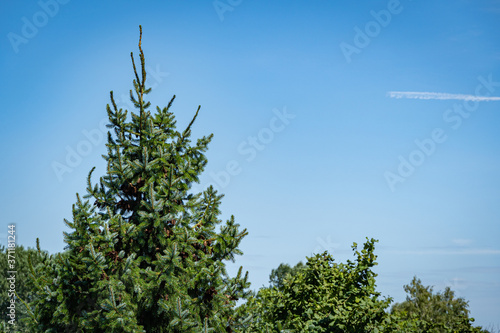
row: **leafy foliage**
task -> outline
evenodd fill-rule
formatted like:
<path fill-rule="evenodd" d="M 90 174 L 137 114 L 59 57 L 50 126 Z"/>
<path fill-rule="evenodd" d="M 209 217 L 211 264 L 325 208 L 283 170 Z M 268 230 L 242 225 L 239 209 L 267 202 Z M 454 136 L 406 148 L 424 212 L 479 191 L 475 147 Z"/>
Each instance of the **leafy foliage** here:
<path fill-rule="evenodd" d="M 32 272 L 37 297 L 30 302 L 33 330 L 41 332 L 188 332 L 231 331 L 236 300 L 248 296 L 247 274 L 243 278 L 241 266 L 236 278 L 227 276 L 224 262 L 241 253 L 238 247 L 247 230 L 240 231 L 232 216 L 217 232 L 215 227 L 221 223 L 219 206 L 222 198 L 211 186 L 201 193 L 190 193 L 191 185 L 197 181 L 207 162 L 204 154 L 213 135 L 203 137 L 192 144 L 190 139 L 191 129 L 200 108 L 184 131 L 176 131 L 176 122 L 170 108 L 175 98 L 171 99 L 167 107 L 157 108 L 155 115 L 148 111 L 150 104 L 144 97 L 152 90 L 146 86 L 145 59 L 139 38 L 140 67 L 137 71 L 133 55 L 132 60 L 135 78 L 129 95 L 137 110 L 128 117 L 128 110 L 118 109 L 111 91 L 111 105 L 106 106 L 112 132 L 108 133 L 107 152 L 107 173 L 92 185 L 91 176 L 94 169 L 89 173 L 87 191 L 83 199 L 78 194 L 73 209 L 73 220 L 65 222 L 72 231 L 65 234 L 66 254 L 53 256 Z"/>
<path fill-rule="evenodd" d="M 479 327 L 472 327 L 473 319 L 468 317 L 468 304 L 464 299 L 455 297 L 449 287 L 442 293 L 432 294 L 432 287 L 423 287 L 420 281 L 415 278 L 410 285 L 403 287 L 410 294 L 405 302 L 393 305 L 391 312 L 387 311 L 391 302 L 390 298 L 381 299 L 380 294 L 375 289 L 375 274 L 371 269 L 376 265 L 374 251 L 375 240 L 371 239 L 366 242 L 360 253 L 357 249 L 357 244 L 352 245 L 357 261 L 349 261 L 345 264 L 337 264 L 327 252 L 307 259 L 305 267 L 301 262 L 292 268 L 287 264 L 282 264 L 271 272 L 270 278 L 271 284 L 269 288 L 262 288 L 238 309 L 239 317 L 247 320 L 241 326 L 242 332 L 398 332 L 447 333 L 462 332 L 466 333 L 479 332 L 489 332 Z"/>
<path fill-rule="evenodd" d="M 270 286 L 280 289 L 284 286 L 285 279 L 296 276 L 299 271 L 304 268 L 304 263 L 300 262 L 293 267 L 288 264 L 283 263 L 279 265 L 277 269 L 273 269 L 271 273 L 269 278 Z"/>
<path fill-rule="evenodd" d="M 394 304 L 391 309 L 391 313 L 397 316 L 401 321 L 414 324 L 414 332 L 446 333 L 449 332 L 487 332 L 478 327 L 471 326 L 475 319 L 469 317 L 468 302 L 461 298 L 455 297 L 455 293 L 448 287 L 442 292 L 433 293 L 433 288 L 429 286 L 423 286 L 420 279 L 414 277 L 410 284 L 404 286 L 404 290 L 409 294 L 404 302 Z"/>
<path fill-rule="evenodd" d="M 376 275 L 371 268 L 376 265 L 374 251 L 375 240 L 371 239 L 367 241 L 361 251 L 357 251 L 357 245 L 353 244 L 353 250 L 356 258 L 355 262 L 349 260 L 345 263 L 336 264 L 331 255 L 326 252 L 308 258 L 305 267 L 297 271 L 296 275 L 283 280 L 283 286 L 279 288 L 275 286 L 261 289 L 254 297 L 250 297 L 247 303 L 241 307 L 242 313 L 249 312 L 253 314 L 253 318 L 244 329 L 245 332 L 278 332 L 283 330 L 293 332 L 373 332 L 382 331 L 389 318 L 385 310 L 389 305 L 392 299 L 380 299 L 380 293 L 375 290 L 375 279 Z"/>

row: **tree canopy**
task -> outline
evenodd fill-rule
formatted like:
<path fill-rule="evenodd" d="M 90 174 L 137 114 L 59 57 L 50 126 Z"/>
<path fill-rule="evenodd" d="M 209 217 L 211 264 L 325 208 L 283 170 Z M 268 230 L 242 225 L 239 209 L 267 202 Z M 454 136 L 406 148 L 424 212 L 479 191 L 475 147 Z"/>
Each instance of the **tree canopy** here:
<path fill-rule="evenodd" d="M 443 292 L 434 293 L 432 286 L 424 286 L 419 278 L 414 277 L 410 284 L 404 286 L 404 289 L 408 294 L 404 302 L 394 304 L 391 309 L 391 313 L 397 315 L 401 320 L 417 322 L 421 328 L 416 332 L 430 332 L 434 333 L 449 332 L 486 332 L 480 328 L 476 328 L 472 326 L 474 319 L 469 317 L 468 303 L 465 299 L 455 297 L 455 293 L 450 287 L 446 287 Z"/>
<path fill-rule="evenodd" d="M 15 291 L 20 298 L 27 302 L 31 302 L 35 300 L 36 294 L 30 283 L 30 261 L 33 266 L 37 266 L 41 261 L 41 256 L 37 250 L 20 245 L 16 247 L 10 258 L 6 247 L 0 246 L 0 287 L 2 291 L 0 295 L 1 323 L 3 331 L 11 331 L 12 324 L 7 323 L 13 319 L 15 332 L 30 333 L 27 322 L 29 318 L 26 308 L 21 302 L 18 297 L 9 292 L 9 281 L 10 275 L 8 272 L 13 270 L 8 268 L 8 260 L 15 259 Z M 9 306 L 12 298 L 16 300 L 15 307 L 15 318 L 9 316 Z"/>
<path fill-rule="evenodd" d="M 66 255 L 55 255 L 44 259 L 41 266 L 34 267 L 32 276 L 36 297 L 29 304 L 33 330 L 41 332 L 170 332 L 231 331 L 234 324 L 233 311 L 237 300 L 248 295 L 247 275 L 243 276 L 241 267 L 236 277 L 228 277 L 224 263 L 242 253 L 238 247 L 247 230 L 240 230 L 233 216 L 223 224 L 219 217 L 222 196 L 211 187 L 200 193 L 192 193 L 191 187 L 198 179 L 207 162 L 204 154 L 213 135 L 205 136 L 191 143 L 191 130 L 199 111 L 199 107 L 190 123 L 181 131 L 177 130 L 175 118 L 170 110 L 175 98 L 175 94 L 165 108 L 156 107 L 155 113 L 149 111 L 151 104 L 145 97 L 152 89 L 147 87 L 141 30 L 139 41 L 139 68 L 131 53 L 134 76 L 133 87 L 129 94 L 137 112 L 118 109 L 111 91 L 107 113 L 109 118 L 107 148 L 107 172 L 94 184 L 91 177 L 94 169 L 90 171 L 87 181 L 87 193 L 82 198 L 79 194 L 73 207 L 73 220 L 65 221 L 71 232 L 65 233 Z"/>
<path fill-rule="evenodd" d="M 283 330 L 287 330 L 291 332 L 371 332 L 382 331 L 387 321 L 388 316 L 385 310 L 391 302 L 391 298 L 382 298 L 379 292 L 375 291 L 375 273 L 371 270 L 376 264 L 374 252 L 375 239 L 366 241 L 361 251 L 357 251 L 357 243 L 352 246 L 356 260 L 343 263 L 336 263 L 331 255 L 326 252 L 307 258 L 307 262 L 303 268 L 297 270 L 295 275 L 289 275 L 283 282 L 281 287 L 273 286 L 269 288 L 263 288 L 244 305 L 244 310 L 253 313 L 253 321 L 247 326 L 247 332 L 277 332 Z"/>
<path fill-rule="evenodd" d="M 243 327 L 242 332 L 380 332 L 462 333 L 489 332 L 473 325 L 474 319 L 469 316 L 468 304 L 463 298 L 456 298 L 451 288 L 446 288 L 444 292 L 434 294 L 431 287 L 424 287 L 418 279 L 414 278 L 411 284 L 403 287 L 409 295 L 405 302 L 395 304 L 389 309 L 393 298 L 383 296 L 376 290 L 375 275 L 372 269 L 377 264 L 374 252 L 376 240 L 368 239 L 360 252 L 356 243 L 352 246 L 356 260 L 343 263 L 336 263 L 331 255 L 326 252 L 308 258 L 305 266 L 300 262 L 292 268 L 287 264 L 280 264 L 278 268 L 272 270 L 270 277 L 271 286 L 262 288 L 238 309 L 242 317 L 251 314 L 251 318 Z"/>
<path fill-rule="evenodd" d="M 299 271 L 304 268 L 304 265 L 301 261 L 292 267 L 288 264 L 281 263 L 277 268 L 272 270 L 269 278 L 270 286 L 275 287 L 279 289 L 283 287 L 286 279 L 291 277 L 296 276 Z"/>

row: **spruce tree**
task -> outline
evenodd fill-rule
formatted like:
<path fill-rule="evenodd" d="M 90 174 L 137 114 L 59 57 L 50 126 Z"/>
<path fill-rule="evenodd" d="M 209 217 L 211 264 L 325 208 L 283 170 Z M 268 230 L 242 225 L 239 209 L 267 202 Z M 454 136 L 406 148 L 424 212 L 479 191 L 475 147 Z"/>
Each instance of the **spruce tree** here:
<path fill-rule="evenodd" d="M 111 91 L 107 112 L 109 119 L 107 145 L 107 171 L 95 185 L 92 181 L 93 168 L 88 175 L 86 196 L 77 195 L 72 221 L 64 220 L 72 232 L 65 233 L 66 251 L 31 269 L 33 282 L 38 297 L 29 304 L 33 332 L 232 332 L 236 326 L 234 309 L 237 300 L 248 296 L 247 272 L 243 278 L 241 266 L 236 277 L 228 277 L 224 263 L 242 253 L 238 247 L 247 230 L 241 231 L 233 216 L 223 224 L 219 217 L 222 196 L 210 187 L 200 193 L 192 193 L 191 185 L 197 182 L 207 162 L 204 152 L 212 138 L 212 134 L 191 143 L 191 129 L 200 109 L 183 131 L 177 131 L 175 117 L 170 110 L 175 98 L 175 94 L 165 108 L 157 107 L 153 114 L 146 96 L 151 90 L 146 84 L 145 60 L 141 44 L 143 31 L 140 27 L 139 50 L 140 67 L 136 65 L 131 52 L 134 76 L 130 97 L 137 111 L 131 112 L 118 108 Z"/>

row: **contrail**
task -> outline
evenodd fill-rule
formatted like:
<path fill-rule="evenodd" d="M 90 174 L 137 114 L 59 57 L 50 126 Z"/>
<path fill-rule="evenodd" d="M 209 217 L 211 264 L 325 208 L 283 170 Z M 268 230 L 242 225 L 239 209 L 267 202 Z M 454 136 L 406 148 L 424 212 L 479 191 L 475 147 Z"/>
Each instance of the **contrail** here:
<path fill-rule="evenodd" d="M 391 98 L 395 98 L 400 99 L 400 98 L 421 99 L 427 100 L 431 99 L 438 100 L 453 100 L 476 101 L 500 101 L 500 97 L 493 97 L 481 96 L 458 94 L 441 93 L 431 92 L 405 92 L 391 91 L 386 94 Z"/>

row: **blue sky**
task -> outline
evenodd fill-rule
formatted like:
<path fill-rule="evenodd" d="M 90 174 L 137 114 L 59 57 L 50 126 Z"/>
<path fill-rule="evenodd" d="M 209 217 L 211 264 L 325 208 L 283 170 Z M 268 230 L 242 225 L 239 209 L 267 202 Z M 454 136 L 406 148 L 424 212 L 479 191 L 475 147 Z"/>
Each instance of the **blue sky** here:
<path fill-rule="evenodd" d="M 199 188 L 212 184 L 227 196 L 223 199 L 223 219 L 231 215 L 250 232 L 240 246 L 244 253 L 230 269 L 233 273 L 240 264 L 249 272 L 254 289 L 267 284 L 270 271 L 283 262 L 294 264 L 315 252 L 331 251 L 340 262 L 352 257 L 350 247 L 353 242 L 362 243 L 366 237 L 378 239 L 378 289 L 398 301 L 404 300 L 403 286 L 415 275 L 439 291 L 449 286 L 467 300 L 479 325 L 500 324 L 500 154 L 500 101 L 477 101 L 473 98 L 500 96 L 500 0 L 396 1 L 294 1 L 282 2 L 234 0 L 208 1 L 92 1 L 46 0 L 19 2 L 5 1 L 0 5 L 0 89 L 3 105 L 0 139 L 2 143 L 1 204 L 3 215 L 0 237 L 5 244 L 8 224 L 17 223 L 18 244 L 32 247 L 39 236 L 42 248 L 55 252 L 63 250 L 64 217 L 70 219 L 76 192 L 84 193 L 86 176 L 94 165 L 98 174 L 104 173 L 102 127 L 110 89 L 118 96 L 127 95 L 133 78 L 129 52 L 137 53 L 138 25 L 143 25 L 143 47 L 146 57 L 153 105 L 165 106 L 173 94 L 178 95 L 173 108 L 180 127 L 186 126 L 199 105 L 203 106 L 193 131 L 195 138 L 213 132 L 215 136 L 207 154 L 209 162 Z M 436 95 L 389 97 L 392 91 L 460 94 L 452 99 L 436 99 Z M 123 108 L 128 102 L 119 98 Z"/>

